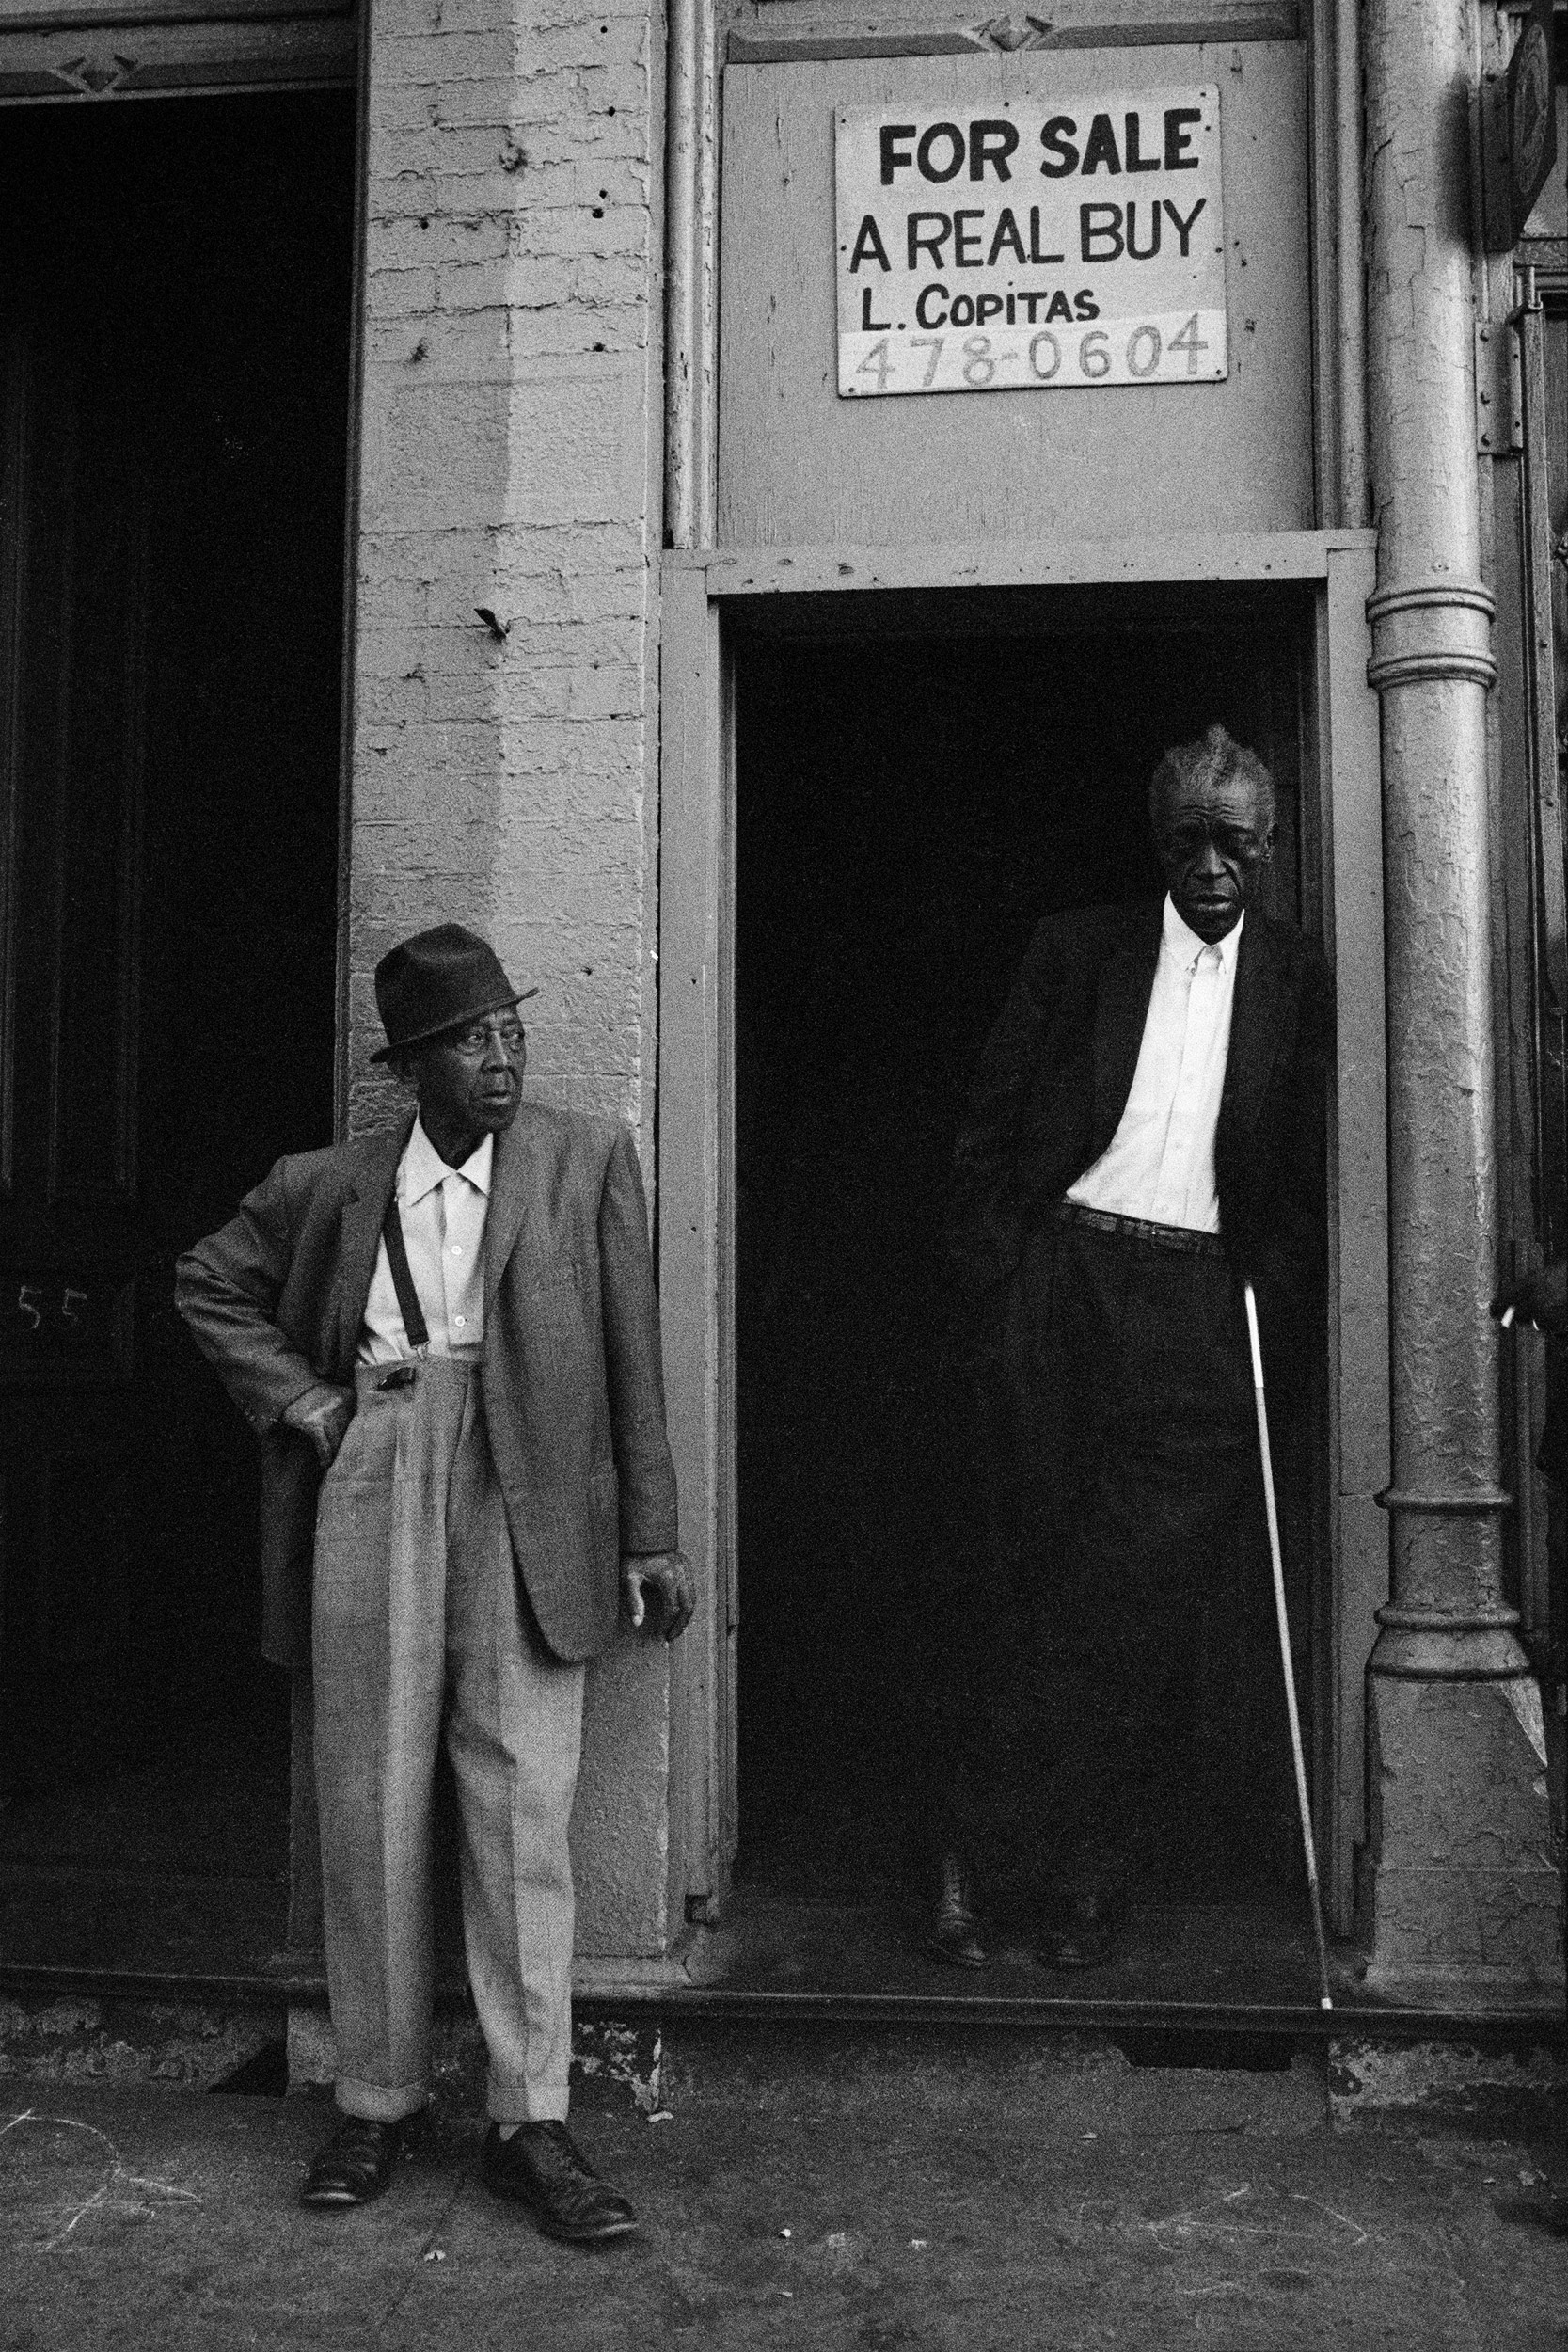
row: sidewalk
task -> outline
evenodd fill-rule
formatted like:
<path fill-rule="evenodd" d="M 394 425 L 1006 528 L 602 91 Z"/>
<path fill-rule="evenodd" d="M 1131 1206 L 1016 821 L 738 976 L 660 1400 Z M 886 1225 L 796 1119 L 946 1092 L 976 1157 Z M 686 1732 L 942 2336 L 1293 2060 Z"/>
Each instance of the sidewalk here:
<path fill-rule="evenodd" d="M 1544 2226 L 1555 2193 L 1568 2192 L 1568 2147 L 1558 2134 L 1508 2140 L 1329 2129 L 1322 2061 L 1299 2058 L 1283 2073 L 1135 2069 L 1111 2046 L 980 2036 L 879 2043 L 752 2038 L 666 2058 L 667 2114 L 581 2107 L 575 2121 L 585 2149 L 638 2202 L 644 2237 L 596 2256 L 552 2246 L 476 2184 L 477 2126 L 438 2117 L 385 2201 L 356 2215 L 306 2215 L 293 2202 L 304 2162 L 332 2119 L 318 2101 L 11 2080 L 0 2097 L 0 2345 L 12 2352 L 242 2352 L 242 2347 L 525 2347 L 543 2352 L 623 2352 L 662 2342 L 735 2352 L 768 2346 L 1075 2352 L 1077 2347 L 1411 2347 L 1411 2352 L 1547 2352 L 1568 2342 L 1568 2242 Z"/>

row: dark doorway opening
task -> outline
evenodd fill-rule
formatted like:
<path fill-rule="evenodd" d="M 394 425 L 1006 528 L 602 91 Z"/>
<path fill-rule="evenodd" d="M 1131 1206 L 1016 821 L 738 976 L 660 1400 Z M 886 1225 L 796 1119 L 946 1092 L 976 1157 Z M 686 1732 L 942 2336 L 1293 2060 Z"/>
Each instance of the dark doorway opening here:
<path fill-rule="evenodd" d="M 0 853 L 5 857 L 5 1175 L 0 1209 L 0 1707 L 1 1956 L 214 1970 L 226 1935 L 279 1942 L 286 1892 L 289 1706 L 286 1680 L 260 1661 L 254 1443 L 173 1314 L 174 1257 L 226 1215 L 279 1153 L 332 1136 L 339 828 L 339 729 L 354 236 L 355 119 L 351 95 L 320 93 L 8 112 L 0 182 L 5 260 Z"/>
<path fill-rule="evenodd" d="M 913 1923 L 925 1835 L 943 1756 L 940 1706 L 979 1703 L 1009 1630 L 988 1552 L 964 1354 L 956 1331 L 942 1240 L 952 1144 L 973 1070 L 1037 920 L 1053 909 L 1160 896 L 1145 816 L 1148 782 L 1164 749 L 1219 719 L 1269 762 L 1280 793 L 1280 834 L 1269 911 L 1316 929 L 1301 822 L 1305 613 L 1292 600 L 1183 593 L 804 598 L 744 619 L 733 639 L 736 700 L 736 1239 L 738 1545 L 738 1887 L 742 1896 L 875 1904 Z M 1167 1818 L 1148 1827 L 1149 1901 L 1217 1923 L 1195 1966 L 1219 1991 L 1238 1915 L 1277 1922 L 1291 1952 L 1306 1919 L 1265 1553 L 1250 1590 L 1194 1597 L 1189 1686 L 1202 1695 L 1194 1720 L 1150 1729 L 1169 1749 Z M 1310 1687 L 1315 1443 L 1308 1412 L 1279 1432 L 1301 1691 Z"/>

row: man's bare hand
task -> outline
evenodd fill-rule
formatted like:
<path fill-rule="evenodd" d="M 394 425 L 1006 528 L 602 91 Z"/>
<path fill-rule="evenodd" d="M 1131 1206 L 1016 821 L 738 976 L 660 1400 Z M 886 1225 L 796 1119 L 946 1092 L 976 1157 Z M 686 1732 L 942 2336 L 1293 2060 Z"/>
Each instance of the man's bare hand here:
<path fill-rule="evenodd" d="M 1492 1303 L 1491 1313 L 1500 1321 L 1507 1315 L 1515 1326 L 1535 1325 L 1548 1333 L 1560 1334 L 1568 1329 L 1568 1261 L 1558 1260 L 1526 1276 L 1501 1292 Z"/>
<path fill-rule="evenodd" d="M 693 1614 L 697 1597 L 686 1556 L 677 1550 L 655 1555 L 628 1556 L 621 1564 L 623 1589 L 632 1627 L 652 1635 L 661 1631 L 668 1643 L 682 1635 Z"/>
<path fill-rule="evenodd" d="M 281 1417 L 285 1424 L 309 1439 L 324 1470 L 331 1467 L 355 1412 L 356 1400 L 355 1390 L 324 1384 L 308 1391 L 286 1407 Z"/>

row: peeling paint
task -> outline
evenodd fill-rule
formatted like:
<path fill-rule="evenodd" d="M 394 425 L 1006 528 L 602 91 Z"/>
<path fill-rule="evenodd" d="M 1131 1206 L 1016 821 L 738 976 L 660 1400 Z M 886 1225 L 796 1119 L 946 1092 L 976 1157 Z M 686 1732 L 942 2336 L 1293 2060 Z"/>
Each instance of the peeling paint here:
<path fill-rule="evenodd" d="M 1503 1683 L 1504 1693 L 1542 1768 L 1546 1767 L 1547 1756 L 1544 1719 L 1540 1688 L 1535 1679 L 1522 1677 Z M 1539 1792 L 1544 1799 L 1546 1793 L 1544 1784 Z"/>
<path fill-rule="evenodd" d="M 662 2039 L 658 2026 L 613 2023 L 589 2024 L 578 2022 L 573 2029 L 573 2073 L 599 2089 L 626 2094 L 635 2107 L 649 2118 L 670 2112 L 662 2104 Z"/>

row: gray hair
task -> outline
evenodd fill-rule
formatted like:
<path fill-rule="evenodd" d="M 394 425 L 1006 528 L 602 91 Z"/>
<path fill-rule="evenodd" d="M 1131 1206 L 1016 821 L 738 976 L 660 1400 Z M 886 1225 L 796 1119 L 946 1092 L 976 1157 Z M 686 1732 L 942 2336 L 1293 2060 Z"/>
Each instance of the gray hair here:
<path fill-rule="evenodd" d="M 1158 824 L 1162 800 L 1170 789 L 1237 782 L 1249 786 L 1259 793 L 1272 828 L 1275 814 L 1275 793 L 1271 772 L 1254 752 L 1237 743 L 1218 723 L 1211 724 L 1197 740 L 1167 750 L 1156 769 L 1149 787 L 1148 808 L 1151 822 Z"/>

